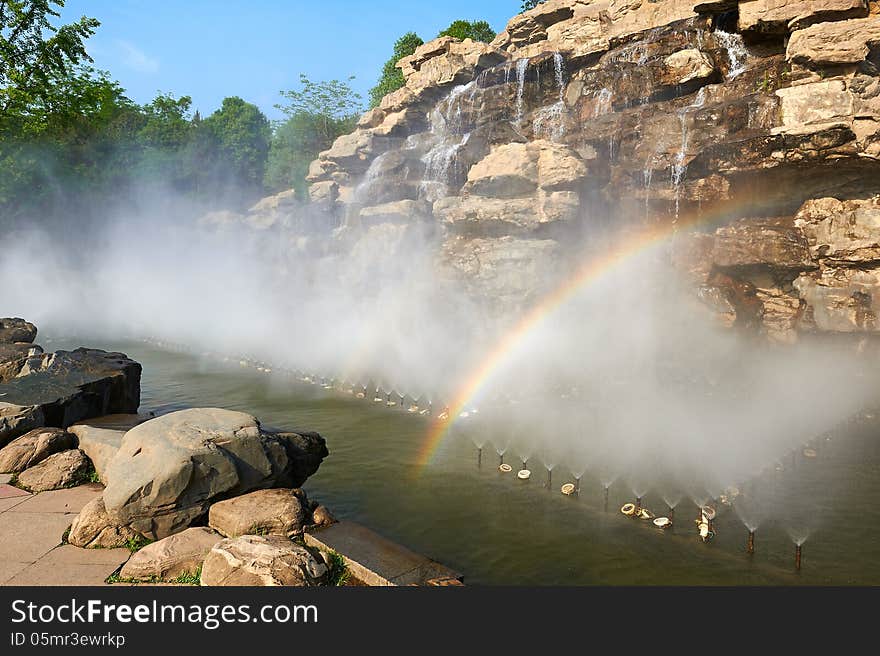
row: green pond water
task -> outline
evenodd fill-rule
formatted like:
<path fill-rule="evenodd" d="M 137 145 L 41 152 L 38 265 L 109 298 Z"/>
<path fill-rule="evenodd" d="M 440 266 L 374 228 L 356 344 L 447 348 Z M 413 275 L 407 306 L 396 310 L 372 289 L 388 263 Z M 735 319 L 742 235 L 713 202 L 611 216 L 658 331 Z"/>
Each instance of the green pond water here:
<path fill-rule="evenodd" d="M 559 490 L 562 483 L 574 480 L 562 465 L 554 471 L 552 489 L 545 488 L 546 472 L 532 460 L 533 479 L 525 483 L 498 472 L 498 456 L 487 443 L 479 469 L 475 445 L 462 429 L 452 431 L 426 468 L 416 462 L 432 423 L 428 418 L 297 381 L 281 373 L 266 374 L 228 362 L 164 350 L 139 342 L 109 343 L 105 340 L 43 340 L 46 349 L 91 346 L 124 352 L 144 365 L 141 409 L 164 412 L 187 407 L 216 406 L 252 413 L 267 426 L 316 430 L 326 438 L 330 455 L 304 487 L 339 517 L 359 521 L 386 536 L 462 572 L 467 584 L 535 585 L 880 585 L 880 423 L 869 414 L 846 424 L 816 445 L 817 458 L 800 457 L 765 483 L 804 497 L 814 506 L 812 533 L 803 548 L 803 569 L 794 571 L 794 545 L 779 520 L 768 520 L 758 529 L 755 556 L 745 554 L 747 531 L 731 509 L 719 505 L 715 539 L 706 545 L 698 539 L 693 521 L 698 510 L 686 497 L 677 508 L 675 529 L 661 532 L 649 523 L 626 518 L 617 510 L 634 496 L 621 480 L 612 485 L 606 513 L 601 485 L 587 473 L 578 497 L 564 497 Z M 665 505 L 658 495 L 649 492 L 642 505 L 664 515 Z M 514 455 L 505 459 L 519 469 Z"/>

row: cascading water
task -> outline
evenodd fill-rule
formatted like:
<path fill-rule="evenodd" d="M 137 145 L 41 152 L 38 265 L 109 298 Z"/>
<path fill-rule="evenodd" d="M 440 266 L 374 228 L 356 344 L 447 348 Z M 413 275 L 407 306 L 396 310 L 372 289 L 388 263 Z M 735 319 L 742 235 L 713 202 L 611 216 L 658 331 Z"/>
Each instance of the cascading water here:
<path fill-rule="evenodd" d="M 565 64 L 563 56 L 559 53 L 554 53 L 554 74 L 558 92 L 558 101 L 536 112 L 533 122 L 533 132 L 535 137 L 549 139 L 553 141 L 559 141 L 565 135 L 565 117 L 567 110 L 564 100 L 565 88 Z M 518 104 L 518 112 L 522 111 Z"/>
<path fill-rule="evenodd" d="M 735 33 L 729 33 L 719 29 L 714 32 L 715 38 L 718 42 L 725 50 L 730 63 L 727 79 L 733 79 L 745 71 L 748 52 L 742 35 Z"/>
<path fill-rule="evenodd" d="M 421 158 L 425 165 L 425 170 L 420 186 L 420 197 L 432 202 L 447 195 L 451 169 L 459 149 L 467 143 L 471 133 L 463 131 L 464 103 L 472 107 L 477 89 L 476 81 L 467 84 L 455 87 L 450 93 L 445 102 L 445 112 L 440 111 L 441 104 L 433 110 L 430 116 L 430 128 L 431 140 L 435 145 Z"/>
<path fill-rule="evenodd" d="M 681 126 L 681 146 L 674 163 L 672 167 L 671 177 L 672 184 L 675 190 L 675 222 L 677 223 L 680 211 L 680 187 L 687 171 L 687 165 L 686 161 L 689 139 L 688 120 L 693 110 L 700 108 L 705 104 L 706 96 L 705 87 L 702 87 L 697 94 L 693 103 L 683 109 L 679 113 L 679 118 Z"/>
<path fill-rule="evenodd" d="M 524 102 L 525 80 L 527 70 L 529 63 L 529 58 L 522 58 L 517 61 L 516 66 L 517 91 L 516 98 L 516 113 L 514 122 L 517 126 L 522 122 L 524 113 Z"/>

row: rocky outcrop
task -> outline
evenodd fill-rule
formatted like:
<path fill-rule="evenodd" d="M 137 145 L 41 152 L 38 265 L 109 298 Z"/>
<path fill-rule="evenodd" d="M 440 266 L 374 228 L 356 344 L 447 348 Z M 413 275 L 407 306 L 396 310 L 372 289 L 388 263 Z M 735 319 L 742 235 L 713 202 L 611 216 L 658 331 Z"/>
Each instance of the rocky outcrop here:
<path fill-rule="evenodd" d="M 6 344 L 23 343 L 30 344 L 35 340 L 37 333 L 37 328 L 32 324 L 20 318 L 0 318 L 0 344 Z"/>
<path fill-rule="evenodd" d="M 72 449 L 53 454 L 43 460 L 20 473 L 18 477 L 18 485 L 30 491 L 37 493 L 72 486 L 83 482 L 90 467 L 90 462 L 80 450 Z"/>
<path fill-rule="evenodd" d="M 105 471 L 107 486 L 104 492 L 104 503 L 108 513 L 118 524 L 129 526 L 152 539 L 160 539 L 186 528 L 196 519 L 205 515 L 212 503 L 244 494 L 252 490 L 276 487 L 298 487 L 316 470 L 327 453 L 324 440 L 318 434 L 274 432 L 263 429 L 255 418 L 247 414 L 219 409 L 191 409 L 168 414 L 139 425 L 125 434 L 118 452 Z"/>
<path fill-rule="evenodd" d="M 50 428 L 40 428 L 32 431 L 14 440 L 0 450 L 0 472 L 21 472 L 36 465 L 55 453 L 76 448 L 76 438 L 65 430 Z"/>
<path fill-rule="evenodd" d="M 140 365 L 122 354 L 89 349 L 51 353 L 36 352 L 29 356 L 13 378 L 0 383 L 0 446 L 36 427 L 43 426 L 66 428 L 78 421 L 107 414 L 136 412 L 140 398 Z"/>
<path fill-rule="evenodd" d="M 99 496 L 85 505 L 73 521 L 67 540 L 69 544 L 84 548 L 115 548 L 125 546 L 130 541 L 140 539 L 140 534 L 128 527 L 120 525 L 107 514 L 102 497 Z"/>
<path fill-rule="evenodd" d="M 290 538 L 302 534 L 303 528 L 309 518 L 309 504 L 305 493 L 298 489 L 271 489 L 257 491 L 213 504 L 210 508 L 208 518 L 208 525 L 225 537 L 236 537 L 247 534 L 268 535 L 278 535 Z"/>
<path fill-rule="evenodd" d="M 169 581 L 184 575 L 195 575 L 201 570 L 203 561 L 208 554 L 223 538 L 212 530 L 202 527 L 195 527 L 147 545 L 133 554 L 120 571 L 120 578 L 138 581 Z"/>
<path fill-rule="evenodd" d="M 790 343 L 806 332 L 873 332 L 873 265 L 823 256 L 807 243 L 818 236 L 798 222 L 802 205 L 822 198 L 868 206 L 880 191 L 880 59 L 878 3 L 861 0 L 721 0 L 645 2 L 641 0 L 550 0 L 514 17 L 489 46 L 445 37 L 426 44 L 399 64 L 407 83 L 362 117 L 353 133 L 342 137 L 309 168 L 311 204 L 297 210 L 326 220 L 308 239 L 331 258 L 376 253 L 389 260 L 408 249 L 390 246 L 413 243 L 412 234 L 429 250 L 439 280 L 456 294 L 463 290 L 491 314 L 509 317 L 530 306 L 577 261 L 604 255 L 593 239 L 598 233 L 612 245 L 645 231 L 676 234 L 673 258 L 693 281 L 695 294 L 721 322 Z"/>
<path fill-rule="evenodd" d="M 237 538 L 222 540 L 211 549 L 203 564 L 200 584 L 207 586 L 312 586 L 326 584 L 328 571 L 326 565 L 305 548 L 283 537 L 246 535 Z"/>

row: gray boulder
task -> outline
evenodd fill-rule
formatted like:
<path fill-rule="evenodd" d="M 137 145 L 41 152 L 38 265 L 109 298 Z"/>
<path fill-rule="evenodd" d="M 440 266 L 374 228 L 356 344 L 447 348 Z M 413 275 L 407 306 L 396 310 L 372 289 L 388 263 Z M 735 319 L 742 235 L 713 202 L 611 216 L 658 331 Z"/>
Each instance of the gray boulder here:
<path fill-rule="evenodd" d="M 80 483 L 90 467 L 90 463 L 84 454 L 78 449 L 73 449 L 53 454 L 32 467 L 25 470 L 18 476 L 18 483 L 23 487 L 33 492 L 40 492 L 69 487 Z"/>
<path fill-rule="evenodd" d="M 15 473 L 23 471 L 39 463 L 55 453 L 76 448 L 76 438 L 65 430 L 53 428 L 38 428 L 14 440 L 0 450 L 0 472 Z"/>
<path fill-rule="evenodd" d="M 115 414 L 78 422 L 69 427 L 68 431 L 76 437 L 79 447 L 89 458 L 92 462 L 100 480 L 106 484 L 106 470 L 109 464 L 118 451 L 125 433 L 132 428 L 150 419 L 150 415 L 138 414 Z"/>
<path fill-rule="evenodd" d="M 38 426 L 65 428 L 78 421 L 92 417 L 116 413 L 135 413 L 139 405 L 141 366 L 123 354 L 87 349 L 79 349 L 69 352 L 41 353 L 29 358 L 15 377 L 0 384 L 0 446 Z"/>
<path fill-rule="evenodd" d="M 104 502 L 108 513 L 118 522 L 154 539 L 161 539 L 190 526 L 193 521 L 205 515 L 212 503 L 244 494 L 253 490 L 277 487 L 298 487 L 317 470 L 327 451 L 324 439 L 315 433 L 284 433 L 264 430 L 253 416 L 227 410 L 210 408 L 184 410 L 150 420 L 125 433 L 120 449 L 105 471 L 106 484 Z"/>
<path fill-rule="evenodd" d="M 305 548 L 283 537 L 246 535 L 236 538 L 223 540 L 213 547 L 203 563 L 201 581 L 202 586 L 316 586 L 326 584 L 328 572 L 326 565 Z"/>

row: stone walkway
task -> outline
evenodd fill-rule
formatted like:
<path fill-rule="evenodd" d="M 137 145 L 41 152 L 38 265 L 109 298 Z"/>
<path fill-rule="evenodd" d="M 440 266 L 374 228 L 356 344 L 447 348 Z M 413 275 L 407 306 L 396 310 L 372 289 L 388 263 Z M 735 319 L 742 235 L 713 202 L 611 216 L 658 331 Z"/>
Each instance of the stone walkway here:
<path fill-rule="evenodd" d="M 101 494 L 102 485 L 90 484 L 68 489 L 32 494 L 8 485 L 10 475 L 0 475 L 0 585 L 43 586 L 62 586 L 69 585 L 90 586 L 105 585 L 105 579 L 127 560 L 131 553 L 126 549 L 82 549 L 61 543 L 63 534 L 84 505 Z"/>

